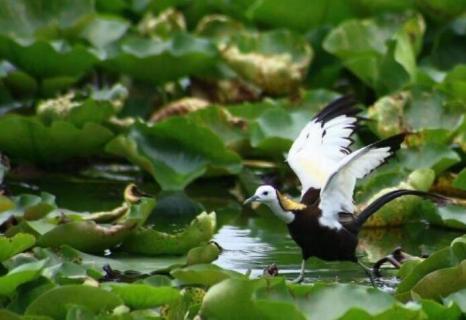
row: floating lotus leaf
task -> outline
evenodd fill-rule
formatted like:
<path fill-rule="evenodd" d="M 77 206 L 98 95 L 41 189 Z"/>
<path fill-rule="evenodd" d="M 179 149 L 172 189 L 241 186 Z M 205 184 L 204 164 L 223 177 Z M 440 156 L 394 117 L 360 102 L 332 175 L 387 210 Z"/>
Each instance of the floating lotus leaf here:
<path fill-rule="evenodd" d="M 408 274 L 401 281 L 396 290 L 397 298 L 403 301 L 409 300 L 413 294 L 418 295 L 422 297 L 437 298 L 441 295 L 445 296 L 459 289 L 456 285 L 460 284 L 464 287 L 466 279 L 464 270 L 465 264 L 463 263 L 466 258 L 466 239 L 464 236 L 454 239 L 449 247 L 444 248 L 434 253 L 426 259 L 414 266 Z M 435 287 L 435 292 L 429 289 Z M 440 295 L 435 295 L 436 291 Z"/>
<path fill-rule="evenodd" d="M 463 169 L 458 175 L 453 182 L 452 186 L 459 189 L 466 190 L 466 169 Z"/>
<path fill-rule="evenodd" d="M 4 196 L 0 197 L 4 206 L 4 210 L 0 212 L 0 224 L 4 223 L 12 216 L 18 219 L 35 220 L 42 218 L 57 208 L 55 201 L 55 196 L 45 192 L 44 192 L 39 195 L 41 196 L 30 194 L 24 194 L 8 198 Z"/>
<path fill-rule="evenodd" d="M 79 250 L 92 253 L 95 252 L 102 252 L 106 249 L 112 248 L 123 241 L 132 231 L 136 226 L 136 222 L 130 222 L 123 224 L 119 224 L 108 226 L 101 226 L 92 221 L 78 221 L 61 224 L 55 227 L 51 230 L 41 236 L 38 240 L 38 245 L 44 247 L 57 247 L 64 244 L 69 245 Z"/>
<path fill-rule="evenodd" d="M 208 169 L 225 174 L 231 174 L 238 173 L 241 167 L 239 156 L 226 148 L 222 140 L 209 129 L 197 124 L 191 120 L 176 117 L 152 126 L 139 122 L 132 126 L 127 136 L 120 136 L 113 140 L 107 145 L 106 150 L 114 154 L 124 156 L 150 173 L 164 190 L 181 190 L 194 180 L 206 173 Z"/>
<path fill-rule="evenodd" d="M 200 264 L 204 264 L 209 263 L 214 261 L 220 256 L 221 250 L 215 242 L 211 242 L 204 246 L 195 247 L 189 250 L 187 254 L 187 264 L 189 265 Z"/>
<path fill-rule="evenodd" d="M 115 112 L 114 108 L 109 101 L 97 101 L 92 99 L 88 99 L 83 101 L 76 101 L 73 92 L 54 99 L 45 100 L 38 105 L 37 114 L 44 123 L 48 125 L 58 120 L 67 121 L 73 124 L 79 128 L 82 128 L 87 122 L 102 123 L 109 119 Z"/>
<path fill-rule="evenodd" d="M 122 250 L 131 253 L 137 253 L 147 255 L 178 255 L 186 253 L 192 248 L 199 245 L 200 243 L 207 242 L 212 236 L 215 230 L 216 224 L 216 215 L 214 212 L 210 213 L 203 212 L 194 219 L 186 229 L 178 233 L 170 234 L 147 228 L 141 228 L 135 231 L 126 239 L 122 245 Z"/>
<path fill-rule="evenodd" d="M 385 226 L 398 226 L 410 221 L 417 219 L 418 217 L 422 218 L 429 215 L 427 212 L 435 212 L 435 205 L 428 201 L 416 196 L 405 196 L 394 200 L 384 206 L 374 215 L 370 217 L 364 226 L 374 226 L 378 227 Z M 411 173 L 406 180 L 393 187 L 385 188 L 377 192 L 375 195 L 371 196 L 359 210 L 368 205 L 376 199 L 389 192 L 398 189 L 411 189 L 425 191 L 429 190 L 435 179 L 435 175 L 433 171 L 429 169 L 419 169 Z"/>
<path fill-rule="evenodd" d="M 137 27 L 139 32 L 144 35 L 165 38 L 172 36 L 177 33 L 186 31 L 186 23 L 184 17 L 182 13 L 172 8 L 170 8 L 165 10 L 156 16 L 151 12 L 146 13 L 139 23 Z"/>
<path fill-rule="evenodd" d="M 379 94 L 385 94 L 401 88 L 415 81 L 416 73 L 416 56 L 419 51 L 425 28 L 425 24 L 421 15 L 415 15 L 411 17 L 406 17 L 402 20 L 400 16 L 386 16 L 379 18 L 360 20 L 349 20 L 344 22 L 330 32 L 323 43 L 324 49 L 339 58 L 346 67 L 367 85 L 374 89 Z"/>
<path fill-rule="evenodd" d="M 267 0 L 265 1 L 256 1 L 250 5 L 246 14 L 249 18 L 258 23 L 265 24 L 272 27 L 279 27 L 295 29 L 301 31 L 307 31 L 318 26 L 325 24 L 334 24 L 354 16 L 354 11 L 352 7 L 352 1 L 346 2 L 313 1 L 309 2 L 305 0 L 290 0 L 285 7 L 279 0 Z"/>
<path fill-rule="evenodd" d="M 196 285 L 211 286 L 224 280 L 230 278 L 240 278 L 244 277 L 243 275 L 234 271 L 226 270 L 212 264 L 197 264 L 191 266 L 175 269 L 170 272 L 171 275 L 181 283 L 184 285 Z"/>
<path fill-rule="evenodd" d="M 157 287 L 145 284 L 134 284 L 114 283 L 112 284 L 106 284 L 104 288 L 109 289 L 113 293 L 121 298 L 125 304 L 132 309 L 146 309 L 153 308 L 176 301 L 181 297 L 179 291 L 174 288 L 163 286 L 159 286 Z"/>
<path fill-rule="evenodd" d="M 21 265 L 11 270 L 6 274 L 0 277 L 0 296 L 7 296 L 15 292 L 16 288 L 21 285 L 25 283 L 29 282 L 39 277 L 42 270 L 45 266 L 46 260 L 41 261 L 26 263 Z"/>
<path fill-rule="evenodd" d="M 217 59 L 217 51 L 211 42 L 205 39 L 197 38 L 186 33 L 179 33 L 167 40 L 157 39 L 148 39 L 133 37 L 123 40 L 120 45 L 118 53 L 112 54 L 103 64 L 106 69 L 117 72 L 129 75 L 133 78 L 151 83 L 155 83 L 159 84 L 186 76 L 200 74 L 207 71 L 212 68 Z M 170 69 L 165 67 L 170 65 Z"/>
<path fill-rule="evenodd" d="M 5 260 L 13 256 L 18 253 L 22 252 L 32 247 L 35 243 L 35 239 L 32 235 L 19 233 L 14 236 L 10 238 L 5 237 L 0 235 L 0 262 Z"/>
<path fill-rule="evenodd" d="M 65 318 L 67 311 L 67 307 L 71 304 L 83 306 L 94 312 L 103 312 L 112 310 L 124 302 L 116 295 L 108 291 L 95 287 L 79 285 L 69 285 L 52 289 L 41 295 L 29 305 L 25 313 L 28 316 L 48 316 L 54 319 L 61 319 Z"/>
<path fill-rule="evenodd" d="M 0 149 L 12 158 L 27 162 L 44 163 L 57 163 L 78 156 L 82 157 L 96 154 L 100 152 L 105 144 L 112 138 L 113 134 L 110 130 L 98 124 L 92 123 L 85 123 L 82 128 L 78 128 L 71 123 L 63 121 L 55 121 L 49 126 L 45 125 L 35 117 L 28 117 L 17 115 L 8 115 L 0 118 Z"/>
<path fill-rule="evenodd" d="M 126 32 L 129 27 L 129 23 L 125 20 L 118 17 L 100 16 L 94 16 L 92 20 L 86 24 L 84 28 L 81 32 L 81 37 L 89 41 L 94 47 L 98 48 L 102 48 L 116 41 L 122 37 Z"/>
<path fill-rule="evenodd" d="M 283 94 L 295 91 L 306 75 L 310 63 L 313 55 L 312 50 L 308 43 L 300 37 L 287 31 L 273 31 L 265 33 L 257 34 L 243 33 L 233 36 L 225 47 L 221 49 L 222 56 L 228 65 L 245 79 L 255 84 L 261 88 L 266 92 L 272 94 Z"/>

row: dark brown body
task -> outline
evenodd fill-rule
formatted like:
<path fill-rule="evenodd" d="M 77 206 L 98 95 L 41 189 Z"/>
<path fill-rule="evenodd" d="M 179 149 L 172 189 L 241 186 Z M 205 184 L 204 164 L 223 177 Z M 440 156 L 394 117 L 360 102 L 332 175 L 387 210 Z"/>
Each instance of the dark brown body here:
<path fill-rule="evenodd" d="M 338 230 L 329 228 L 321 225 L 318 220 L 320 216 L 320 209 L 316 206 L 309 207 L 304 210 L 296 213 L 294 221 L 287 225 L 290 235 L 302 250 L 303 259 L 307 259 L 311 256 L 330 261 L 339 260 L 357 261 L 355 254 L 358 241 L 357 234 L 350 231 L 345 227 Z"/>
<path fill-rule="evenodd" d="M 448 200 L 444 197 L 426 192 L 414 190 L 395 190 L 384 195 L 375 200 L 360 213 L 356 216 L 346 213 L 341 213 L 339 219 L 343 227 L 337 230 L 323 226 L 318 222 L 321 215 L 321 211 L 319 207 L 320 190 L 310 188 L 303 197 L 302 202 L 307 206 L 304 210 L 294 211 L 295 219 L 287 225 L 291 236 L 301 249 L 303 258 L 316 257 L 325 260 L 331 261 L 338 260 L 357 261 L 356 254 L 356 248 L 358 244 L 358 234 L 362 226 L 369 217 L 385 204 L 401 196 L 408 195 L 414 195 L 428 198 L 436 202 L 443 203 Z"/>

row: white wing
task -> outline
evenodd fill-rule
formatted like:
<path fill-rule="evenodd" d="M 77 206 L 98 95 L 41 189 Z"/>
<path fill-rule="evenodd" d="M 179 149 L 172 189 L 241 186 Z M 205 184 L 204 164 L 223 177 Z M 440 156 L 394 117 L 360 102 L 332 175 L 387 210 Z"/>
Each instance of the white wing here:
<path fill-rule="evenodd" d="M 320 193 L 320 202 L 319 207 L 322 212 L 320 223 L 329 227 L 339 229 L 341 225 L 338 220 L 338 214 L 341 212 L 353 213 L 354 209 L 353 200 L 353 193 L 357 179 L 361 179 L 379 166 L 398 149 L 404 138 L 403 133 L 380 141 L 351 153 L 342 160 L 335 172 L 331 174 Z"/>
<path fill-rule="evenodd" d="M 321 189 L 330 175 L 337 167 L 340 161 L 350 152 L 348 148 L 352 142 L 350 138 L 356 127 L 358 119 L 354 116 L 359 110 L 354 107 L 355 101 L 349 97 L 344 97 L 336 100 L 327 106 L 311 121 L 304 127 L 294 142 L 288 153 L 287 160 L 290 166 L 301 182 L 303 195 L 310 188 Z"/>

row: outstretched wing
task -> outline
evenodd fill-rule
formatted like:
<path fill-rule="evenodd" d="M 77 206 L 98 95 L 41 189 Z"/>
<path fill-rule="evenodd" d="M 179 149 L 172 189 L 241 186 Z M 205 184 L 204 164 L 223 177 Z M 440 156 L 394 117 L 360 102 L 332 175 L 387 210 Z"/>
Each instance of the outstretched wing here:
<path fill-rule="evenodd" d="M 321 189 L 330 175 L 336 168 L 340 161 L 350 152 L 348 148 L 353 141 L 349 138 L 356 128 L 358 119 L 354 116 L 360 111 L 355 106 L 356 101 L 352 98 L 347 96 L 337 99 L 328 105 L 313 118 L 302 130 L 294 142 L 290 149 L 286 160 L 301 182 L 303 195 L 310 188 Z"/>
<path fill-rule="evenodd" d="M 346 156 L 341 162 L 335 171 L 331 174 L 320 193 L 320 202 L 319 207 L 323 213 L 319 221 L 328 227 L 340 229 L 341 225 L 338 220 L 338 214 L 341 212 L 353 213 L 354 209 L 353 200 L 353 194 L 357 178 L 361 179 L 383 163 L 399 148 L 404 139 L 405 134 L 399 134 L 360 149 Z"/>

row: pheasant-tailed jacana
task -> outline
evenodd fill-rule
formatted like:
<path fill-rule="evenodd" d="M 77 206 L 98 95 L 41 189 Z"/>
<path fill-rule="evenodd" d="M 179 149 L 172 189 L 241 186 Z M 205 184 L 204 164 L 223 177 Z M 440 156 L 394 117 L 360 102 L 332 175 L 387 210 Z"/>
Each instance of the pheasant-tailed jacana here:
<path fill-rule="evenodd" d="M 358 242 L 358 234 L 365 221 L 381 207 L 388 202 L 403 195 L 415 195 L 429 198 L 435 201 L 445 201 L 443 197 L 425 192 L 413 190 L 396 190 L 382 196 L 371 203 L 359 215 L 354 215 L 353 193 L 357 179 L 361 179 L 386 161 L 400 146 L 405 136 L 400 134 L 372 144 L 353 152 L 348 149 L 352 141 L 350 137 L 357 127 L 358 118 L 355 116 L 358 112 L 353 98 L 344 97 L 336 100 L 328 105 L 321 111 L 302 130 L 289 151 L 287 161 L 301 182 L 302 188 L 301 202 L 296 202 L 283 195 L 273 187 L 268 185 L 260 186 L 252 197 L 246 200 L 245 203 L 256 201 L 266 204 L 279 219 L 286 223 L 291 236 L 301 249 L 303 258 L 300 274 L 295 283 L 304 279 L 305 261 L 310 257 L 317 257 L 327 261 L 344 260 L 359 263 L 355 253 Z M 373 284 L 372 274 L 366 267 L 360 264 L 368 273 Z"/>

